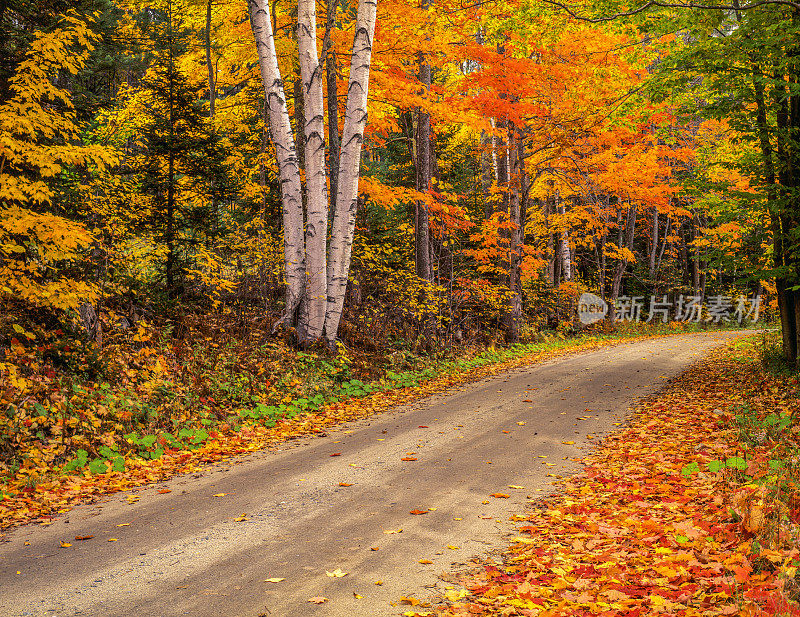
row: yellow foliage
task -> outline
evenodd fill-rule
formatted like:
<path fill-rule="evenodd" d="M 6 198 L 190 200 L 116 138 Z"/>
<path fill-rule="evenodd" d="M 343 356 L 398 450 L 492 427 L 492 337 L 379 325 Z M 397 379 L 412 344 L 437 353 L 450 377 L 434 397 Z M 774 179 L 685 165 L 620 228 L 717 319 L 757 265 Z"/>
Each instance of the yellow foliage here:
<path fill-rule="evenodd" d="M 93 46 L 94 35 L 85 21 L 70 13 L 64 17 L 60 27 L 51 32 L 36 32 L 29 49 L 10 81 L 12 97 L 0 105 L 0 265 L 0 294 L 24 300 L 33 304 L 63 309 L 77 307 L 81 302 L 92 299 L 94 292 L 89 284 L 58 278 L 58 271 L 64 263 L 79 260 L 82 250 L 91 243 L 92 237 L 82 225 L 46 211 L 51 205 L 53 191 L 46 181 L 59 175 L 66 167 L 89 166 L 104 168 L 115 160 L 109 149 L 95 145 L 85 146 L 77 143 L 79 129 L 69 92 L 55 85 L 57 75 L 64 71 L 74 75 L 83 67 Z"/>

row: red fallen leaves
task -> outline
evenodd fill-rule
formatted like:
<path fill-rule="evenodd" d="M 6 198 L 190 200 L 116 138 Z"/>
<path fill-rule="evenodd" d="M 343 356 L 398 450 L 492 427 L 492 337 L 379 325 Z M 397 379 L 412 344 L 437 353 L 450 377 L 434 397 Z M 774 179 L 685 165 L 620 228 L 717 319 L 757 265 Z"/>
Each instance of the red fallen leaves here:
<path fill-rule="evenodd" d="M 409 461 L 414 461 L 419 460 L 415 457 L 403 457 L 399 460 L 408 462 Z"/>
<path fill-rule="evenodd" d="M 616 432 L 586 460 L 583 473 L 561 483 L 562 492 L 539 500 L 501 564 L 489 564 L 465 581 L 473 596 L 438 610 L 438 615 L 522 615 L 542 617 L 639 616 L 666 614 L 688 617 L 780 615 L 799 617 L 800 552 L 796 542 L 800 527 L 773 505 L 771 513 L 763 491 L 736 483 L 733 472 L 708 473 L 708 462 L 743 454 L 730 414 L 720 414 L 738 403 L 763 397 L 760 404 L 766 409 L 780 407 L 779 397 L 764 397 L 756 366 L 737 362 L 719 351 L 703 364 L 680 377 L 658 398 L 640 406 L 629 426 Z M 748 460 L 761 460 L 765 469 L 770 458 L 756 449 L 747 453 Z M 682 476 L 683 466 L 696 461 L 702 473 Z"/>
<path fill-rule="evenodd" d="M 427 510 L 423 510 L 415 509 L 410 511 L 410 514 L 415 515 L 423 515 L 428 514 L 428 511 Z"/>

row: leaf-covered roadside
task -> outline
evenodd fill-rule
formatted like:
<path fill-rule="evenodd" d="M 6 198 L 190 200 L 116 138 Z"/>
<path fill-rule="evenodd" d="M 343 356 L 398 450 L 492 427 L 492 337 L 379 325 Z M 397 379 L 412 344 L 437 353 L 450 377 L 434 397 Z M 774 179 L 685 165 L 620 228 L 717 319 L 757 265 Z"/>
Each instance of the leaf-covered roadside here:
<path fill-rule="evenodd" d="M 800 480 L 800 436 L 797 379 L 766 374 L 758 364 L 757 342 L 750 338 L 715 354 L 671 384 L 662 394 L 639 406 L 629 422 L 586 458 L 583 473 L 562 481 L 560 492 L 535 503 L 502 561 L 487 564 L 465 581 L 471 595 L 440 608 L 438 615 L 610 616 L 669 615 L 696 616 L 727 615 L 800 615 Z"/>
<path fill-rule="evenodd" d="M 102 351 L 61 342 L 42 333 L 23 332 L 0 367 L 4 372 L 0 395 L 5 413 L 0 413 L 0 529 L 69 510 L 72 506 L 100 495 L 159 481 L 179 473 L 195 471 L 207 463 L 301 435 L 323 431 L 330 426 L 546 356 L 613 343 L 621 337 L 642 335 L 637 330 L 611 336 L 593 335 L 567 340 L 560 338 L 506 348 L 464 350 L 458 358 L 420 358 L 402 350 L 381 358 L 352 356 L 344 351 L 336 356 L 297 351 L 273 338 L 259 345 L 223 336 L 205 337 L 195 332 L 193 345 L 160 343 L 157 330 L 142 326 L 136 330 L 106 341 Z"/>

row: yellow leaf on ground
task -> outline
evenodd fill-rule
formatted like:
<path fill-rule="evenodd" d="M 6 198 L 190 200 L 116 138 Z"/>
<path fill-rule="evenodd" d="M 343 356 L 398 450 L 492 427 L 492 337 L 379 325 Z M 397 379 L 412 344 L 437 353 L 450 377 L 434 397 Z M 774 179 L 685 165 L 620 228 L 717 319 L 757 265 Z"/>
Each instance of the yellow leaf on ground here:
<path fill-rule="evenodd" d="M 72 546 L 72 544 L 68 542 L 61 541 L 59 545 L 63 548 L 67 548 Z"/>
<path fill-rule="evenodd" d="M 218 493 L 211 496 L 215 497 L 222 497 L 227 495 L 229 493 Z"/>
<path fill-rule="evenodd" d="M 320 604 L 321 604 L 328 601 L 328 597 L 317 596 L 315 597 L 309 598 L 307 601 L 311 603 Z"/>
<path fill-rule="evenodd" d="M 337 568 L 337 569 L 331 572 L 332 571 L 326 571 L 326 575 L 329 577 L 336 578 L 340 578 L 345 576 L 349 573 L 341 571 L 341 569 Z"/>
<path fill-rule="evenodd" d="M 285 580 L 285 577 L 272 577 L 274 578 L 269 578 L 264 580 L 264 582 L 277 583 L 282 581 Z"/>

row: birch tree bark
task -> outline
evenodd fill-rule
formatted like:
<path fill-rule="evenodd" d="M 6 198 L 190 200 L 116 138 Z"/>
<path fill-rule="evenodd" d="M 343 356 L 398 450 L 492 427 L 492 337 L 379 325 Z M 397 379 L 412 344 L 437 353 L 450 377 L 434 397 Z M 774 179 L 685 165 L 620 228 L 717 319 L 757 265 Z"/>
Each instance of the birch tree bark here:
<path fill-rule="evenodd" d="M 307 216 L 305 228 L 306 274 L 304 323 L 305 337 L 312 342 L 322 337 L 327 307 L 327 236 L 328 204 L 326 170 L 324 112 L 322 82 L 322 72 L 317 53 L 316 20 L 316 0 L 298 0 L 298 45 L 305 114 L 305 166 L 307 197 L 306 208 Z"/>
<path fill-rule="evenodd" d="M 252 30 L 254 35 L 268 111 L 271 138 L 275 147 L 281 187 L 284 235 L 284 253 L 286 284 L 286 304 L 283 314 L 276 327 L 291 321 L 303 296 L 306 271 L 302 190 L 299 163 L 284 93 L 283 83 L 278 65 L 268 0 L 247 0 Z"/>
<path fill-rule="evenodd" d="M 330 344 L 334 343 L 342 313 L 350 263 L 357 205 L 359 171 L 364 129 L 367 122 L 367 107 L 368 83 L 378 0 L 359 0 L 350 71 L 347 101 L 341 144 L 338 186 L 330 249 L 330 257 L 328 267 L 328 303 L 325 322 L 325 336 Z"/>
<path fill-rule="evenodd" d="M 281 184 L 284 232 L 284 257 L 287 283 L 285 311 L 275 327 L 291 323 L 301 302 L 303 306 L 298 332 L 301 343 L 306 344 L 324 336 L 330 345 L 335 341 L 342 312 L 349 271 L 357 205 L 359 172 L 364 129 L 367 121 L 367 93 L 377 5 L 377 0 L 359 0 L 351 62 L 345 119 L 339 156 L 338 183 L 329 257 L 326 248 L 328 201 L 326 182 L 322 77 L 316 43 L 316 12 L 314 0 L 298 0 L 298 46 L 305 114 L 302 124 L 306 143 L 307 220 L 304 220 L 300 163 L 292 130 L 276 53 L 268 0 L 247 0 L 268 107 L 271 138 L 275 146 Z"/>

